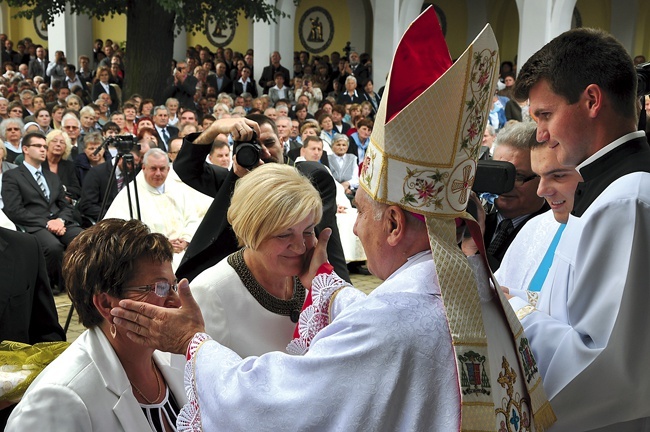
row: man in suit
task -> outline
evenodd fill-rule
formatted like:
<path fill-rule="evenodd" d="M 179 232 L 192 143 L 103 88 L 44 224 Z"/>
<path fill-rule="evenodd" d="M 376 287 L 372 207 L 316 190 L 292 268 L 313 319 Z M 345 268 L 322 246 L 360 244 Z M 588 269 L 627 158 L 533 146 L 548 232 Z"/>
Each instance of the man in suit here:
<path fill-rule="evenodd" d="M 36 76 L 40 76 L 44 78 L 45 82 L 49 84 L 50 78 L 46 73 L 47 67 L 49 62 L 45 57 L 45 51 L 42 46 L 38 45 L 36 48 L 36 58 L 32 59 L 29 64 L 29 75 L 32 79 Z"/>
<path fill-rule="evenodd" d="M 512 191 L 500 195 L 494 202 L 497 211 L 487 216 L 484 237 L 487 252 L 488 260 L 493 271 L 498 269 L 507 249 L 523 226 L 532 218 L 548 210 L 549 206 L 545 202 L 544 198 L 538 196 L 536 192 L 539 184 L 539 176 L 532 171 L 530 152 L 528 141 L 535 129 L 535 123 L 529 122 L 516 124 L 504 129 L 497 137 L 493 159 L 499 161 L 506 161 L 512 163 L 516 168 L 515 185 Z"/>
<path fill-rule="evenodd" d="M 128 173 L 125 174 L 124 166 L 124 158 L 119 158 L 118 165 L 115 170 L 115 180 L 109 185 L 114 163 L 116 159 L 112 158 L 107 162 L 94 167 L 89 170 L 84 179 L 79 202 L 79 210 L 84 217 L 95 222 L 101 220 L 120 190 L 129 182 L 133 179 L 140 162 L 140 158 L 139 151 L 135 148 L 131 151 L 134 161 L 134 167 L 129 167 Z M 102 208 L 105 199 L 107 204 Z"/>
<path fill-rule="evenodd" d="M 66 341 L 66 336 L 58 321 L 56 306 L 50 288 L 43 252 L 36 238 L 27 234 L 0 228 L 0 341 L 15 341 L 32 345 L 41 342 Z M 0 428 L 4 428 L 14 406 L 0 409 Z"/>
<path fill-rule="evenodd" d="M 352 51 L 349 56 L 349 60 L 348 71 L 349 75 L 354 76 L 360 84 L 365 83 L 370 77 L 370 70 L 366 66 L 361 64 L 359 54 L 356 52 Z"/>
<path fill-rule="evenodd" d="M 259 124 L 258 142 L 263 146 L 260 156 L 265 163 L 284 163 L 283 148 L 279 140 L 276 126 L 269 118 L 262 115 L 251 115 L 244 119 L 223 119 L 216 122 L 200 135 L 192 134 L 187 136 L 174 164 L 174 169 L 182 180 L 195 189 L 214 198 L 213 202 L 196 232 L 176 273 L 178 278 L 187 277 L 190 281 L 204 270 L 216 264 L 231 253 L 239 249 L 237 240 L 226 218 L 231 196 L 237 179 L 248 171 L 234 163 L 230 171 L 211 165 L 206 169 L 205 160 L 210 151 L 212 143 L 219 133 L 230 133 L 244 121 L 250 126 Z M 336 221 L 336 188 L 335 181 L 325 167 L 316 162 L 300 162 L 295 165 L 298 170 L 309 178 L 320 194 L 323 201 L 323 216 L 316 228 L 319 232 L 327 226 L 333 230 L 327 247 L 328 258 L 340 278 L 350 281 Z M 234 133 L 233 139 L 239 139 L 241 135 Z"/>
<path fill-rule="evenodd" d="M 256 82 L 251 78 L 251 70 L 248 66 L 244 66 L 241 71 L 241 78 L 235 82 L 234 81 L 233 87 L 234 85 L 233 91 L 235 95 L 239 96 L 245 93 L 250 93 L 254 98 L 258 97 L 258 91 Z"/>
<path fill-rule="evenodd" d="M 281 57 L 278 51 L 274 51 L 271 56 L 271 64 L 263 69 L 262 75 L 260 76 L 259 83 L 263 88 L 263 94 L 268 94 L 270 88 L 275 85 L 275 74 L 278 72 L 282 72 L 284 76 L 284 83 L 288 84 L 290 81 L 290 74 L 288 69 L 284 67 L 280 64 Z"/>
<path fill-rule="evenodd" d="M 179 62 L 174 72 L 172 79 L 173 80 L 164 91 L 163 98 L 165 101 L 170 98 L 176 98 L 179 102 L 179 106 L 185 108 L 195 108 L 194 98 L 196 91 L 196 86 L 198 82 L 197 78 L 191 75 L 189 70 L 188 63 L 183 62 Z"/>
<path fill-rule="evenodd" d="M 82 231 L 74 219 L 72 206 L 68 203 L 63 186 L 57 175 L 41 168 L 41 164 L 46 160 L 47 147 L 44 135 L 37 133 L 29 133 L 23 139 L 22 144 L 24 163 L 19 167 L 4 174 L 2 184 L 2 195 L 5 206 L 3 211 L 15 224 L 23 226 L 26 231 L 35 236 L 42 247 L 45 255 L 49 275 L 53 285 L 57 284 L 60 290 L 64 289 L 61 270 L 64 248 Z"/>
<path fill-rule="evenodd" d="M 226 75 L 226 65 L 223 61 L 216 64 L 216 75 L 208 75 L 207 79 L 208 85 L 215 88 L 218 94 L 223 93 L 233 93 L 233 83 L 231 79 Z"/>
<path fill-rule="evenodd" d="M 168 143 L 179 134 L 179 129 L 173 126 L 168 126 L 169 117 L 169 113 L 167 109 L 163 104 L 154 108 L 153 113 L 154 128 L 157 135 L 159 147 L 166 152 L 168 151 Z"/>

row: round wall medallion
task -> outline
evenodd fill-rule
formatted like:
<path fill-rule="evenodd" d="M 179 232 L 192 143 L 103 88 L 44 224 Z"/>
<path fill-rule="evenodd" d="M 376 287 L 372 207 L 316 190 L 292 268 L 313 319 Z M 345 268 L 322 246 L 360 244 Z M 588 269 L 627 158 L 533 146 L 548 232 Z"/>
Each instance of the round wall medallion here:
<path fill-rule="evenodd" d="M 219 25 L 217 21 L 213 18 L 206 16 L 205 21 L 205 34 L 207 38 L 214 46 L 223 48 L 230 44 L 234 38 L 236 29 L 234 26 L 228 25 Z"/>
<path fill-rule="evenodd" d="M 334 33 L 334 25 L 333 20 L 329 12 L 325 9 L 321 7 L 312 7 L 303 14 L 299 22 L 299 37 L 302 44 L 308 52 L 315 54 L 320 53 L 327 49 L 330 45 L 332 41 Z"/>
<path fill-rule="evenodd" d="M 33 20 L 34 25 L 35 29 L 36 32 L 39 37 L 44 40 L 48 40 L 48 28 L 43 15 L 34 15 Z"/>

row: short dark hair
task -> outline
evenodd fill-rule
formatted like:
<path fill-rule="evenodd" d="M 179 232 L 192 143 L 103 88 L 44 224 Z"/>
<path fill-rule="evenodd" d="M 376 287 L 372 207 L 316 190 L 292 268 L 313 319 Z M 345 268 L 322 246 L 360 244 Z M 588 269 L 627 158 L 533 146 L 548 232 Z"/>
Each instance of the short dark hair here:
<path fill-rule="evenodd" d="M 310 142 L 320 142 L 322 145 L 322 140 L 320 137 L 311 135 L 307 137 L 304 139 L 302 147 L 305 148 L 307 148 Z"/>
<path fill-rule="evenodd" d="M 106 122 L 102 128 L 102 132 L 105 133 L 110 130 L 113 130 L 119 133 L 121 129 L 120 128 L 115 122 L 109 121 L 110 122 Z"/>
<path fill-rule="evenodd" d="M 277 127 L 274 121 L 270 118 L 262 114 L 249 114 L 245 117 L 248 119 L 254 121 L 260 125 L 258 126 L 262 126 L 263 124 L 267 124 L 271 126 L 276 137 L 278 136 L 278 132 Z"/>
<path fill-rule="evenodd" d="M 23 137 L 21 146 L 24 147 L 28 146 L 27 147 L 31 145 L 31 140 L 34 138 L 41 138 L 44 140 L 46 139 L 45 135 L 40 132 L 30 132 Z"/>
<path fill-rule="evenodd" d="M 104 219 L 81 233 L 71 242 L 66 251 L 63 262 L 63 272 L 69 295 L 83 325 L 88 328 L 99 325 L 104 319 L 93 304 L 93 295 L 105 293 L 118 298 L 123 296 L 124 285 L 135 276 L 135 263 L 141 258 L 147 258 L 159 263 L 172 262 L 173 250 L 170 242 L 164 235 L 151 232 L 145 224 L 138 220 Z"/>
<path fill-rule="evenodd" d="M 210 152 L 211 155 L 218 149 L 225 147 L 229 147 L 228 143 L 225 141 L 218 139 L 216 139 L 213 143 Z"/>
<path fill-rule="evenodd" d="M 530 57 L 521 69 L 515 84 L 514 95 L 517 100 L 527 100 L 532 87 L 543 79 L 548 82 L 553 92 L 565 98 L 569 104 L 575 104 L 586 87 L 592 84 L 598 85 L 609 98 L 615 111 L 626 118 L 636 118 L 636 102 L 637 78 L 631 57 L 624 48 L 613 36 L 601 30 L 584 28 L 568 30 L 551 41 Z"/>

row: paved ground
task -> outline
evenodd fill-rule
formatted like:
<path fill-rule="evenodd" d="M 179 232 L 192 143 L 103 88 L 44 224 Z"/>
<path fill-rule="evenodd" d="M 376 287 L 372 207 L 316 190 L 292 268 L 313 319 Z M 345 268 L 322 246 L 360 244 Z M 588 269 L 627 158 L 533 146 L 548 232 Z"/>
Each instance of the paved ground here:
<path fill-rule="evenodd" d="M 380 280 L 374 276 L 369 276 L 353 274 L 351 278 L 354 286 L 366 293 L 371 292 L 375 287 L 379 285 Z M 67 295 L 63 294 L 55 297 L 55 301 L 61 326 L 64 326 L 70 310 L 71 302 Z M 75 311 L 72 317 L 67 333 L 67 338 L 69 342 L 73 341 L 86 329 L 78 322 L 78 316 Z"/>

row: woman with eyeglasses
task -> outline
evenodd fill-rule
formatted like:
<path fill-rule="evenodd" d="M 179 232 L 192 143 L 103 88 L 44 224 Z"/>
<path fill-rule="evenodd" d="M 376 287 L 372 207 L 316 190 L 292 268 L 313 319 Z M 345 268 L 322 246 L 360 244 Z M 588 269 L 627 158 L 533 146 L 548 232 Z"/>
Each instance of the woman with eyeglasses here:
<path fill-rule="evenodd" d="M 12 163 L 20 155 L 22 155 L 21 141 L 23 134 L 24 125 L 22 119 L 16 118 L 10 118 L 3 120 L 0 124 L 0 138 L 4 141 L 7 152 L 5 160 Z"/>
<path fill-rule="evenodd" d="M 63 266 L 70 297 L 82 323 L 88 329 L 38 376 L 26 392 L 9 419 L 6 431 L 19 431 L 44 429 L 62 431 L 175 431 L 178 411 L 187 401 L 183 385 L 184 356 L 174 356 L 137 345 L 128 338 L 125 332 L 114 325 L 109 311 L 122 299 L 129 298 L 171 308 L 180 307 L 176 279 L 171 266 L 173 251 L 170 243 L 163 235 L 150 232 L 146 225 L 137 220 L 105 219 L 80 234 L 67 249 Z"/>

